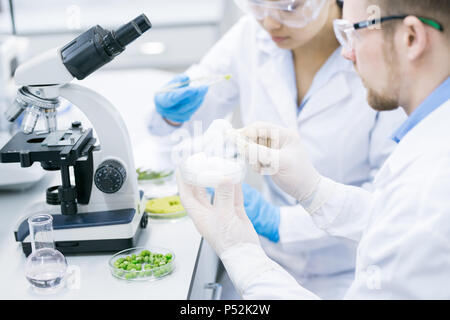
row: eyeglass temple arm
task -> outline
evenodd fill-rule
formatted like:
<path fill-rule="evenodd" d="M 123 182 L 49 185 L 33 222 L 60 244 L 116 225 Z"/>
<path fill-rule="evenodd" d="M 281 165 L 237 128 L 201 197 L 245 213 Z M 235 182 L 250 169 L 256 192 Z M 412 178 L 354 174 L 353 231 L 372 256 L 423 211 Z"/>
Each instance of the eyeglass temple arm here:
<path fill-rule="evenodd" d="M 387 21 L 398 19 L 403 19 L 407 17 L 406 15 L 399 15 L 395 16 L 383 17 L 379 19 L 366 20 L 366 21 L 359 22 L 354 24 L 354 27 L 356 30 L 369 27 L 373 25 Z"/>
<path fill-rule="evenodd" d="M 407 17 L 409 15 L 394 15 L 396 16 L 392 16 L 384 17 L 380 19 L 375 19 L 364 21 L 357 23 L 353 24 L 355 29 L 356 30 L 369 27 L 378 23 L 380 23 L 391 20 L 398 19 L 403 19 Z M 422 17 L 418 17 L 418 19 L 422 21 L 424 23 L 440 31 L 444 30 L 442 25 L 435 21 L 431 19 Z"/>

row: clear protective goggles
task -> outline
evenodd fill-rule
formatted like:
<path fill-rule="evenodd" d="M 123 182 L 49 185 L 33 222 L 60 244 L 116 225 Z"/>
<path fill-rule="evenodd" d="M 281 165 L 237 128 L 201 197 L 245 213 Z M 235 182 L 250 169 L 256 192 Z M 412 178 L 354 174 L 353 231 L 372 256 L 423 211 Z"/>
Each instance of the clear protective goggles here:
<path fill-rule="evenodd" d="M 327 0 L 249 0 L 235 0 L 235 2 L 241 10 L 254 16 L 258 20 L 263 20 L 269 16 L 281 23 L 289 27 L 296 28 L 303 28 L 311 22 L 317 19 L 323 7 Z"/>
<path fill-rule="evenodd" d="M 333 21 L 334 27 L 334 31 L 337 39 L 344 49 L 350 51 L 355 48 L 355 42 L 361 38 L 357 31 L 365 28 L 380 29 L 382 28 L 378 26 L 387 21 L 396 20 L 400 20 L 413 15 L 395 15 L 382 17 L 378 19 L 374 19 L 362 21 L 356 23 L 352 23 L 346 20 L 341 19 L 337 19 Z M 423 17 L 417 16 L 418 19 L 423 23 L 441 32 L 445 31 L 443 25 L 432 18 Z"/>
<path fill-rule="evenodd" d="M 354 49 L 355 41 L 360 37 L 356 31 L 354 24 L 342 19 L 336 19 L 333 24 L 334 26 L 334 31 L 337 39 L 340 44 L 345 50 L 350 51 Z"/>

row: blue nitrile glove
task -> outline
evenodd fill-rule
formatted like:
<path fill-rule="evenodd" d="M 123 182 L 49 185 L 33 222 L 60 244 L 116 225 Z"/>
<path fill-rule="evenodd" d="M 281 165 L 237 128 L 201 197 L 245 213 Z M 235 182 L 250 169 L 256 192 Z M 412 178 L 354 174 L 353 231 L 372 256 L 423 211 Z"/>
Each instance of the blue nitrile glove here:
<path fill-rule="evenodd" d="M 258 234 L 264 236 L 274 242 L 279 242 L 279 237 L 280 211 L 279 207 L 272 205 L 263 198 L 259 192 L 243 182 L 242 187 L 245 210 L 255 229 Z"/>
<path fill-rule="evenodd" d="M 206 187 L 207 194 L 212 195 L 210 196 L 214 197 L 215 192 L 214 188 L 208 187 L 207 189 Z"/>
<path fill-rule="evenodd" d="M 185 85 L 185 86 L 174 90 L 174 91 L 156 94 L 154 100 L 157 112 L 166 119 L 173 122 L 182 123 L 189 120 L 191 117 L 202 104 L 208 90 L 208 86 L 192 87 Z M 172 79 L 167 85 L 189 81 L 189 77 L 185 75 L 181 74 Z"/>

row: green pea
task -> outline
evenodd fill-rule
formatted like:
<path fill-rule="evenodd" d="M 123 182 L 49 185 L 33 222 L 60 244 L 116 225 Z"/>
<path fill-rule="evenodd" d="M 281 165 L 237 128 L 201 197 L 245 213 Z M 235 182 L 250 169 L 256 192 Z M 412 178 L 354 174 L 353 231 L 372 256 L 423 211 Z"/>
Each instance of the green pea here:
<path fill-rule="evenodd" d="M 130 280 L 134 278 L 134 277 L 133 273 L 128 273 L 126 274 L 125 275 L 125 279 Z"/>
<path fill-rule="evenodd" d="M 117 276 L 122 277 L 123 276 L 125 272 L 122 270 L 116 270 L 115 273 Z"/>
<path fill-rule="evenodd" d="M 142 256 L 146 256 L 150 255 L 150 251 L 148 250 L 143 250 L 140 255 Z"/>
<path fill-rule="evenodd" d="M 165 254 L 157 253 L 153 253 L 148 250 L 142 250 L 141 252 L 117 259 L 114 263 L 114 266 L 118 269 L 115 273 L 119 276 L 123 276 L 128 280 L 138 277 L 150 276 L 161 277 L 169 273 L 172 269 L 171 262 L 174 256 L 170 253 Z"/>

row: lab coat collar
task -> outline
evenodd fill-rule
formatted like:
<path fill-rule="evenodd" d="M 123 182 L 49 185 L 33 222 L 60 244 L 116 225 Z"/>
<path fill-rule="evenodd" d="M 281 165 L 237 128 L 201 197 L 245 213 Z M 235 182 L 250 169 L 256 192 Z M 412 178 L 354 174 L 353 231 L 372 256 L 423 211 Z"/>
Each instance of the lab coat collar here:
<path fill-rule="evenodd" d="M 297 108 L 296 103 L 296 97 L 295 76 L 292 59 L 289 50 L 280 55 L 273 56 L 262 65 L 259 68 L 258 74 L 264 89 L 270 98 L 283 124 L 289 128 L 296 128 L 296 112 Z"/>
<path fill-rule="evenodd" d="M 333 53 L 327 60 L 323 66 L 319 70 L 314 78 L 313 82 L 310 89 L 303 100 L 307 100 L 310 96 L 314 94 L 323 87 L 329 82 L 331 78 L 337 74 L 343 72 L 347 72 L 351 71 L 354 72 L 354 68 L 351 62 L 342 57 L 341 52 L 343 47 L 338 47 Z"/>
<path fill-rule="evenodd" d="M 317 73 L 309 90 L 303 100 L 304 107 L 299 116 L 299 121 L 305 121 L 329 108 L 334 106 L 341 101 L 348 97 L 352 94 L 346 74 L 355 72 L 352 63 L 341 56 L 341 48 L 335 49 L 335 51 Z"/>
<path fill-rule="evenodd" d="M 421 121 L 425 118 L 437 108 L 441 106 L 450 96 L 450 77 L 449 77 L 440 85 L 423 101 L 394 134 L 392 138 L 396 143 L 400 142 L 403 137 L 413 128 Z"/>
<path fill-rule="evenodd" d="M 448 138 L 450 135 L 450 127 L 448 124 L 450 120 L 450 99 L 435 110 L 408 132 L 400 142 L 394 152 L 388 160 L 387 164 L 390 170 L 391 174 L 396 174 L 411 163 L 421 157 L 426 156 L 432 156 L 441 152 L 448 152 Z"/>

